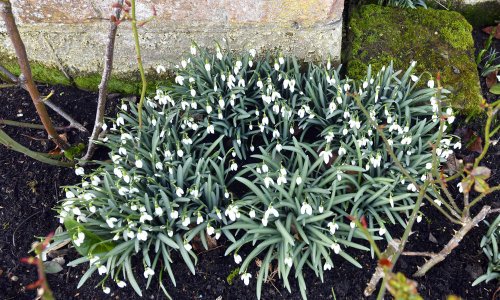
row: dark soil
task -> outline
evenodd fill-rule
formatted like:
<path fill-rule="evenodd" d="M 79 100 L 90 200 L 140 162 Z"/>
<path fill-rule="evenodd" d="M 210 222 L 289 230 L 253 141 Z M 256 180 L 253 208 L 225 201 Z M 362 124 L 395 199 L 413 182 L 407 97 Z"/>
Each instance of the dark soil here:
<path fill-rule="evenodd" d="M 55 230 L 59 225 L 52 210 L 61 196 L 61 186 L 78 181 L 72 169 L 57 168 L 40 163 L 0 145 L 0 299 L 35 299 L 35 291 L 25 290 L 25 286 L 37 279 L 35 268 L 18 262 L 21 257 L 27 257 L 33 241 Z M 477 228 L 473 229 L 445 261 L 435 267 L 424 277 L 418 279 L 420 293 L 426 299 L 446 299 L 447 295 L 454 294 L 466 299 L 491 299 L 498 286 L 496 282 L 484 283 L 472 288 L 471 283 L 486 270 L 487 260 L 478 245 L 487 228 L 483 223 Z M 179 257 L 174 269 L 178 287 L 164 280 L 167 289 L 173 299 L 255 299 L 255 277 L 247 288 L 237 276 L 230 287 L 226 278 L 237 266 L 234 262 L 232 256 L 224 257 L 225 243 L 222 239 L 218 248 L 200 254 L 195 276 L 191 275 Z M 306 272 L 307 292 L 309 299 L 334 299 L 333 292 L 337 299 L 363 299 L 363 291 L 373 272 L 376 263 L 367 252 L 351 251 L 352 255 L 361 263 L 364 269 L 357 269 L 341 258 L 336 257 L 334 270 L 326 272 L 324 284 L 311 272 Z M 87 266 L 73 268 L 65 267 L 63 271 L 54 275 L 48 275 L 50 285 L 57 299 L 140 299 L 130 287 L 119 289 L 115 286 L 110 286 L 113 292 L 109 295 L 104 294 L 99 286 L 100 277 L 94 275 L 81 289 L 75 289 Z M 455 227 L 427 204 L 423 209 L 425 217 L 421 223 L 416 224 L 406 249 L 410 251 L 438 251 L 447 243 Z M 41 86 L 42 92 L 47 95 L 51 89 L 56 90 L 52 100 L 62 107 L 90 130 L 93 123 L 97 95 L 71 88 Z M 39 123 L 27 93 L 18 89 L 0 89 L 0 99 L 3 108 L 0 112 L 0 118 Z M 33 130 L 5 127 L 5 131 L 18 141 L 34 150 L 49 152 L 53 147 L 42 130 Z M 276 277 L 276 281 L 263 285 L 262 299 L 301 299 L 297 283 L 291 277 L 292 293 L 288 293 L 280 284 L 281 280 Z M 493 170 L 490 185 L 500 184 L 500 174 L 498 160 L 500 144 L 491 148 L 483 163 Z M 403 257 L 397 263 L 396 270 L 409 276 L 416 271 L 416 266 L 423 264 L 423 258 Z M 153 281 L 144 298 L 149 299 L 162 299 L 166 298 L 158 287 L 158 281 Z M 459 119 L 454 126 L 467 126 L 481 133 L 482 120 L 472 120 L 468 123 Z M 86 142 L 87 135 L 72 131 L 68 136 L 71 143 Z M 500 208 L 500 193 L 486 197 L 483 203 Z M 483 33 L 475 30 L 474 34 L 479 46 L 486 37 Z M 70 249 L 65 257 L 67 262 L 77 258 L 76 252 Z M 403 227 L 393 227 L 390 232 L 396 237 L 402 233 Z M 66 122 L 54 114 L 55 125 L 64 126 Z M 490 102 L 497 96 L 487 94 L 482 80 L 483 91 Z M 138 270 L 138 283 L 145 287 L 145 281 Z M 250 270 L 254 275 L 257 268 L 254 264 Z M 430 234 L 438 241 L 430 242 Z M 242 249 L 242 257 L 249 252 Z M 107 115 L 112 115 L 112 104 Z M 470 155 L 465 149 L 461 154 Z M 97 157 L 106 157 L 103 152 Z M 490 215 L 488 221 L 495 217 Z"/>

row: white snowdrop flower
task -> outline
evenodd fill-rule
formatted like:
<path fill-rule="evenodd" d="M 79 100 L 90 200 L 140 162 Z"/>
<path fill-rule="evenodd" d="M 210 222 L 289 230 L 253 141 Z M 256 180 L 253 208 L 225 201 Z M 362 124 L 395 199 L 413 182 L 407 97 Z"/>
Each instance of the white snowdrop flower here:
<path fill-rule="evenodd" d="M 332 269 L 332 265 L 328 263 L 325 263 L 323 267 L 323 270 L 326 271 L 327 270 L 331 270 Z"/>
<path fill-rule="evenodd" d="M 409 190 L 413 192 L 416 192 L 417 190 L 416 186 L 412 183 L 411 183 L 407 186 L 407 190 Z"/>
<path fill-rule="evenodd" d="M 328 163 L 333 156 L 332 151 L 333 150 L 328 149 L 329 147 L 327 146 L 327 149 L 324 150 L 320 152 L 319 157 L 320 155 L 321 159 L 322 157 L 325 164 L 329 164 Z"/>
<path fill-rule="evenodd" d="M 318 209 L 319 213 L 323 213 L 324 212 L 324 208 L 321 204 Z"/>
<path fill-rule="evenodd" d="M 281 152 L 283 148 L 282 144 L 279 143 L 279 141 L 276 145 L 276 150 L 277 152 Z"/>
<path fill-rule="evenodd" d="M 138 233 L 137 234 L 137 239 L 141 241 L 142 239 L 142 241 L 146 241 L 148 236 L 148 235 L 147 231 L 139 229 Z"/>
<path fill-rule="evenodd" d="M 255 58 L 256 54 L 256 50 L 255 49 L 251 49 L 250 48 L 249 53 L 252 57 L 253 58 Z"/>
<path fill-rule="evenodd" d="M 106 266 L 105 265 L 101 265 L 98 267 L 98 271 L 99 275 L 107 274 L 108 270 Z"/>
<path fill-rule="evenodd" d="M 184 68 L 184 70 L 187 66 L 187 61 L 186 60 L 182 60 L 181 63 L 182 68 Z"/>
<path fill-rule="evenodd" d="M 82 232 L 78 232 L 77 237 L 78 238 L 73 240 L 73 241 L 78 248 L 82 243 L 83 243 L 85 238 L 85 234 Z"/>
<path fill-rule="evenodd" d="M 197 221 L 196 221 L 198 226 L 199 224 L 203 223 L 204 220 L 202 215 L 200 215 L 202 214 L 198 212 Z"/>
<path fill-rule="evenodd" d="M 291 257 L 287 256 L 286 258 L 285 256 L 284 263 L 284 264 L 288 266 L 288 267 L 292 267 L 293 265 L 293 259 Z"/>
<path fill-rule="evenodd" d="M 255 210 L 251 209 L 253 210 L 250 210 L 249 215 L 249 217 L 253 219 L 254 217 L 255 219 L 256 214 Z"/>
<path fill-rule="evenodd" d="M 182 110 L 186 110 L 189 106 L 189 103 L 186 101 L 181 101 L 181 106 Z"/>
<path fill-rule="evenodd" d="M 129 229 L 127 229 L 126 234 L 128 238 L 133 239 L 135 236 L 135 232 Z"/>
<path fill-rule="evenodd" d="M 125 281 L 123 281 L 117 280 L 117 286 L 121 288 L 125 287 L 127 285 Z"/>
<path fill-rule="evenodd" d="M 337 108 L 337 106 L 334 101 L 331 101 L 329 105 L 329 113 L 333 113 Z"/>
<path fill-rule="evenodd" d="M 331 143 L 333 141 L 334 135 L 333 131 L 329 131 L 325 137 L 325 140 L 329 143 Z"/>
<path fill-rule="evenodd" d="M 85 172 L 83 167 L 79 167 L 75 169 L 75 174 L 79 176 L 85 175 L 84 174 Z"/>
<path fill-rule="evenodd" d="M 124 125 L 125 121 L 124 123 L 124 118 L 120 116 L 120 118 L 119 116 L 116 120 L 116 125 L 120 126 L 123 125 Z"/>
<path fill-rule="evenodd" d="M 163 166 L 162 162 L 158 162 L 155 164 L 155 168 L 159 170 L 163 170 Z"/>
<path fill-rule="evenodd" d="M 208 61 L 205 65 L 205 68 L 207 72 L 210 72 L 211 68 L 210 62 L 209 64 Z"/>
<path fill-rule="evenodd" d="M 344 127 L 342 132 L 343 136 L 347 135 L 348 133 L 348 129 L 345 127 Z"/>
<path fill-rule="evenodd" d="M 157 73 L 159 74 L 163 72 L 166 72 L 166 68 L 164 66 L 160 65 L 159 64 L 156 68 Z"/>
<path fill-rule="evenodd" d="M 240 264 L 242 261 L 242 257 L 240 255 L 235 253 L 233 256 L 234 260 L 236 264 Z"/>
<path fill-rule="evenodd" d="M 156 206 L 155 209 L 155 215 L 160 216 L 164 215 L 163 214 L 163 210 L 160 206 Z"/>
<path fill-rule="evenodd" d="M 190 224 L 190 219 L 189 217 L 185 217 L 182 221 L 182 225 L 186 227 L 188 227 Z"/>
<path fill-rule="evenodd" d="M 109 294 L 111 290 L 110 289 L 109 287 L 104 287 L 103 285 L 103 291 L 105 294 Z"/>
<path fill-rule="evenodd" d="M 452 115 L 447 118 L 448 124 L 452 124 L 454 122 L 455 118 L 455 117 L 456 116 Z M 444 128 L 443 130 L 445 130 Z"/>
<path fill-rule="evenodd" d="M 283 57 L 281 55 L 278 59 L 279 64 L 282 65 L 286 62 L 285 61 Z"/>
<path fill-rule="evenodd" d="M 420 78 L 414 75 L 411 75 L 411 79 L 413 82 L 417 82 L 419 79 Z"/>
<path fill-rule="evenodd" d="M 251 60 L 248 61 L 248 65 L 251 69 L 253 66 L 253 61 Z"/>
<path fill-rule="evenodd" d="M 224 194 L 224 196 L 227 200 L 230 196 L 230 195 L 228 191 L 226 190 Z"/>
<path fill-rule="evenodd" d="M 278 103 L 276 103 L 272 106 L 274 107 L 272 108 L 274 113 L 277 114 L 280 112 L 280 107 Z"/>
<path fill-rule="evenodd" d="M 422 220 L 422 216 L 420 215 L 418 215 L 416 219 L 417 223 L 420 223 Z"/>
<path fill-rule="evenodd" d="M 176 152 L 179 157 L 183 157 L 184 153 L 185 152 L 181 149 L 178 149 L 177 152 Z"/>
<path fill-rule="evenodd" d="M 458 142 L 456 142 L 453 146 L 454 149 L 461 149 L 462 145 L 460 141 Z"/>
<path fill-rule="evenodd" d="M 269 170 L 268 166 L 264 163 L 262 165 L 262 171 L 265 173 L 269 172 Z"/>
<path fill-rule="evenodd" d="M 279 130 L 275 129 L 274 128 L 273 134 L 273 138 L 279 138 L 280 136 L 280 134 Z"/>
<path fill-rule="evenodd" d="M 443 149 L 441 148 L 437 148 L 436 150 L 436 154 L 439 156 L 441 156 L 442 152 L 443 154 Z"/>
<path fill-rule="evenodd" d="M 461 182 L 460 181 L 457 185 L 458 189 L 459 187 L 459 192 L 462 193 L 463 193 L 463 186 Z"/>
<path fill-rule="evenodd" d="M 347 110 L 345 110 L 343 114 L 343 117 L 346 119 L 350 118 L 350 116 L 351 116 L 349 111 Z"/>
<path fill-rule="evenodd" d="M 190 105 L 192 109 L 197 109 L 197 102 L 193 101 L 191 101 Z"/>
<path fill-rule="evenodd" d="M 174 210 L 172 210 L 170 214 L 171 219 L 173 220 L 177 219 L 179 215 L 178 211 Z"/>
<path fill-rule="evenodd" d="M 290 127 L 289 131 L 291 135 L 292 134 L 293 135 L 295 131 L 293 127 Z"/>
<path fill-rule="evenodd" d="M 354 229 L 356 225 L 354 221 L 352 221 L 350 222 L 350 226 L 353 230 Z"/>
<path fill-rule="evenodd" d="M 194 97 L 196 96 L 196 91 L 193 89 L 191 89 L 190 92 L 191 96 Z"/>
<path fill-rule="evenodd" d="M 432 169 L 432 164 L 433 163 L 430 162 L 426 163 L 425 167 L 427 167 L 425 168 L 429 170 Z"/>
<path fill-rule="evenodd" d="M 253 276 L 249 273 L 245 273 L 240 276 L 241 280 L 243 280 L 245 285 L 249 285 L 250 279 Z"/>
<path fill-rule="evenodd" d="M 118 221 L 117 218 L 113 217 L 106 219 L 106 222 L 109 228 L 114 228 L 115 226 L 114 222 L 115 224 Z"/>
<path fill-rule="evenodd" d="M 434 203 L 435 203 L 439 206 L 443 205 L 442 204 L 442 202 L 440 200 L 436 199 L 432 201 L 434 201 Z"/>
<path fill-rule="evenodd" d="M 142 160 L 138 159 L 140 160 L 136 160 L 135 165 L 137 168 L 141 168 L 143 167 L 143 163 Z"/>
<path fill-rule="evenodd" d="M 130 206 L 130 208 L 132 211 L 136 211 L 138 208 L 136 204 L 134 204 Z"/>
<path fill-rule="evenodd" d="M 284 183 L 287 183 L 287 180 L 285 176 L 281 175 L 277 178 L 277 185 L 280 185 Z"/>
<path fill-rule="evenodd" d="M 346 154 L 347 152 L 347 150 L 342 146 L 340 146 L 338 151 L 338 155 L 341 156 Z"/>
<path fill-rule="evenodd" d="M 422 180 L 420 181 L 425 181 L 427 179 L 427 175 L 425 174 L 423 174 L 420 179 Z"/>
<path fill-rule="evenodd" d="M 240 217 L 240 214 L 238 210 L 238 206 L 236 205 L 230 204 L 226 210 L 224 214 L 232 221 L 234 221 Z"/>
<path fill-rule="evenodd" d="M 343 87 L 345 92 L 348 92 L 349 91 L 351 86 L 350 85 L 346 83 L 346 85 L 345 83 Z"/>
<path fill-rule="evenodd" d="M 176 190 L 176 194 L 178 197 L 182 197 L 184 195 L 184 191 L 181 187 L 177 187 Z"/>
<path fill-rule="evenodd" d="M 274 68 L 277 72 L 279 69 L 279 64 L 277 63 L 274 64 Z"/>
<path fill-rule="evenodd" d="M 215 229 L 214 227 L 210 225 L 210 222 L 207 226 L 206 231 L 207 229 L 207 235 L 211 236 L 215 233 Z"/>
<path fill-rule="evenodd" d="M 127 151 L 126 148 L 122 147 L 121 146 L 118 150 L 118 153 L 123 156 L 127 155 Z"/>
<path fill-rule="evenodd" d="M 188 243 L 186 242 L 184 245 L 185 250 L 189 252 L 190 251 L 192 250 L 192 246 Z"/>
<path fill-rule="evenodd" d="M 410 136 L 406 136 L 401 140 L 401 144 L 406 145 L 410 145 L 412 141 L 412 137 Z"/>
<path fill-rule="evenodd" d="M 180 84 L 178 85 L 183 85 L 184 83 L 184 77 L 179 75 L 175 77 L 175 83 Z"/>
<path fill-rule="evenodd" d="M 245 87 L 245 80 L 244 79 L 240 79 L 238 82 L 238 87 Z M 234 104 L 233 105 L 234 107 Z"/>
<path fill-rule="evenodd" d="M 190 51 L 192 55 L 196 55 L 197 51 L 197 49 L 195 45 L 191 45 L 190 50 Z"/>
<path fill-rule="evenodd" d="M 269 120 L 267 116 L 265 114 L 262 120 L 262 125 L 266 126 L 267 125 L 269 124 Z"/>
<path fill-rule="evenodd" d="M 145 212 L 143 212 L 140 217 L 140 218 L 139 222 L 141 223 L 145 223 L 147 221 L 151 221 L 153 220 L 152 216 Z"/>
<path fill-rule="evenodd" d="M 238 167 L 238 166 L 235 161 L 232 161 L 230 166 L 230 170 L 233 171 L 237 171 Z"/>
<path fill-rule="evenodd" d="M 96 211 L 96 207 L 95 206 L 91 206 L 90 205 L 89 210 L 91 213 L 95 213 Z"/>
<path fill-rule="evenodd" d="M 213 108 L 208 104 L 207 104 L 205 109 L 206 109 L 207 114 L 210 114 L 213 110 Z"/>
<path fill-rule="evenodd" d="M 312 209 L 311 205 L 306 202 L 303 202 L 302 206 L 301 207 L 301 211 L 300 209 L 301 214 L 313 215 L 312 214 Z"/>
<path fill-rule="evenodd" d="M 433 87 L 434 89 L 434 80 L 430 79 L 432 80 L 430 80 L 427 82 L 427 86 L 432 89 Z"/>
<path fill-rule="evenodd" d="M 295 83 L 296 83 L 295 79 L 291 79 L 289 85 L 289 89 L 291 93 L 294 93 L 295 87 Z"/>
<path fill-rule="evenodd" d="M 261 89 L 263 89 L 263 82 L 260 80 L 258 80 L 256 84 L 258 88 L 259 87 Z"/>
<path fill-rule="evenodd" d="M 74 198 L 76 197 L 74 193 L 68 190 L 65 194 L 67 199 L 70 198 Z"/>
<path fill-rule="evenodd" d="M 122 103 L 121 106 L 121 110 L 126 111 L 127 111 L 128 108 L 126 104 L 124 103 Z"/>
<path fill-rule="evenodd" d="M 198 189 L 194 188 L 196 189 L 192 189 L 190 192 L 190 195 L 194 197 L 195 198 L 197 198 L 199 196 L 199 192 Z"/>
<path fill-rule="evenodd" d="M 154 275 L 155 274 L 154 270 L 149 267 L 145 268 L 144 274 L 143 274 L 145 278 L 148 278 Z"/>
<path fill-rule="evenodd" d="M 340 245 L 334 242 L 330 247 L 334 252 L 335 254 L 339 254 L 341 250 L 341 249 Z"/>
<path fill-rule="evenodd" d="M 191 138 L 190 138 L 186 136 L 182 139 L 182 143 L 186 145 L 191 145 L 192 143 L 192 142 Z"/>
<path fill-rule="evenodd" d="M 329 222 L 327 225 L 329 228 L 330 233 L 333 235 L 335 234 L 336 230 L 340 229 L 339 228 L 339 225 L 333 221 L 334 222 Z"/>

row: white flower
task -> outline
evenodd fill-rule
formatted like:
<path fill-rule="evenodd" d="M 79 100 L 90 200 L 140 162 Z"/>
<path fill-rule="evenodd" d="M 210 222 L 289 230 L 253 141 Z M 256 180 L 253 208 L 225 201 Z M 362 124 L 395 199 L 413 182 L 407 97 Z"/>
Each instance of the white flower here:
<path fill-rule="evenodd" d="M 85 238 L 85 234 L 82 232 L 78 232 L 77 237 L 78 238 L 73 240 L 73 241 L 78 248 L 83 242 Z"/>
<path fill-rule="evenodd" d="M 237 171 L 238 167 L 238 166 L 235 161 L 232 161 L 230 167 L 231 170 L 233 171 Z"/>
<path fill-rule="evenodd" d="M 184 245 L 185 250 L 187 251 L 191 251 L 192 250 L 192 246 L 188 243 L 186 242 Z"/>
<path fill-rule="evenodd" d="M 146 241 L 148 236 L 148 235 L 147 231 L 143 230 L 138 229 L 140 230 L 137 233 L 137 239 L 139 240 Z"/>
<path fill-rule="evenodd" d="M 116 125 L 121 126 L 119 125 L 124 125 L 124 118 L 120 116 L 121 117 L 118 117 L 116 121 Z"/>
<path fill-rule="evenodd" d="M 324 271 L 329 270 L 331 270 L 332 269 L 332 265 L 328 263 L 325 263 L 323 269 Z"/>
<path fill-rule="evenodd" d="M 442 202 L 440 200 L 436 199 L 435 198 L 434 203 L 435 203 L 439 206 L 443 205 L 442 204 Z"/>
<path fill-rule="evenodd" d="M 463 193 L 463 186 L 461 182 L 460 181 L 457 185 L 458 189 L 459 187 L 459 192 L 462 193 Z"/>
<path fill-rule="evenodd" d="M 102 265 L 98 267 L 98 271 L 99 275 L 107 274 L 108 270 L 106 266 L 104 265 Z"/>
<path fill-rule="evenodd" d="M 175 77 L 175 83 L 180 84 L 178 85 L 183 85 L 184 77 L 179 75 Z"/>
<path fill-rule="evenodd" d="M 189 217 L 185 217 L 182 222 L 182 225 L 186 227 L 188 227 L 190 224 L 190 219 Z"/>
<path fill-rule="evenodd" d="M 432 170 L 432 164 L 433 163 L 430 162 L 426 163 L 426 167 L 425 165 L 426 169 L 430 170 L 431 168 Z"/>
<path fill-rule="evenodd" d="M 416 219 L 417 223 L 420 223 L 422 220 L 422 216 L 420 215 L 418 215 Z"/>
<path fill-rule="evenodd" d="M 243 274 L 242 274 L 240 278 L 242 279 L 240 280 L 243 280 L 245 285 L 248 285 L 251 277 L 253 276 L 249 273 L 245 273 Z"/>
<path fill-rule="evenodd" d="M 286 177 L 284 175 L 280 175 L 277 179 L 277 185 L 281 185 L 283 183 L 287 183 Z"/>
<path fill-rule="evenodd" d="M 432 79 L 428 81 L 427 86 L 432 89 L 433 87 L 434 89 L 434 82 Z"/>
<path fill-rule="evenodd" d="M 118 150 L 118 152 L 119 154 L 124 156 L 127 155 L 127 151 L 126 148 L 122 147 L 121 146 Z"/>
<path fill-rule="evenodd" d="M 155 164 L 155 168 L 159 170 L 163 170 L 163 166 L 162 162 L 158 162 Z"/>
<path fill-rule="evenodd" d="M 143 167 L 143 163 L 142 160 L 136 160 L 135 165 L 137 168 L 142 168 Z"/>
<path fill-rule="evenodd" d="M 192 55 L 196 55 L 197 51 L 197 50 L 195 45 L 191 45 L 190 51 Z"/>
<path fill-rule="evenodd" d="M 79 176 L 84 175 L 84 169 L 83 167 L 79 167 L 75 169 L 75 174 Z"/>
<path fill-rule="evenodd" d="M 200 214 L 202 213 L 198 213 L 197 220 L 197 225 L 201 224 L 201 222 L 202 224 L 204 220 L 202 215 Z"/>
<path fill-rule="evenodd" d="M 414 75 L 411 75 L 411 79 L 413 82 L 417 82 L 419 79 L 420 78 Z"/>
<path fill-rule="evenodd" d="M 302 179 L 299 175 L 296 179 L 296 184 L 299 185 L 302 183 Z"/>
<path fill-rule="evenodd" d="M 333 141 L 334 135 L 333 131 L 329 131 L 327 135 L 325 136 L 325 140 L 329 143 L 331 143 Z"/>
<path fill-rule="evenodd" d="M 186 60 L 182 60 L 181 63 L 182 68 L 186 68 L 187 66 L 187 61 Z"/>
<path fill-rule="evenodd" d="M 166 72 L 166 68 L 164 66 L 160 65 L 159 64 L 156 68 L 157 73 L 159 74 L 163 72 Z"/>
<path fill-rule="evenodd" d="M 155 274 L 154 270 L 149 267 L 146 267 L 143 275 L 144 275 L 145 278 L 148 278 L 154 275 Z"/>
<path fill-rule="evenodd" d="M 66 191 L 66 198 L 74 198 L 76 197 L 73 192 L 69 191 Z"/>
<path fill-rule="evenodd" d="M 103 285 L 103 291 L 105 294 L 109 294 L 111 290 L 110 289 L 109 287 L 104 287 Z"/>
<path fill-rule="evenodd" d="M 176 152 L 179 157 L 183 157 L 184 153 L 185 152 L 181 149 L 178 149 L 177 152 Z"/>
<path fill-rule="evenodd" d="M 182 188 L 178 187 L 176 189 L 176 194 L 178 197 L 182 197 L 184 194 L 184 190 Z"/>
<path fill-rule="evenodd" d="M 322 158 L 323 158 L 325 164 L 329 164 L 328 163 L 333 156 L 332 151 L 333 150 L 328 149 L 324 149 L 326 150 L 320 152 L 319 156 Z"/>
<path fill-rule="evenodd" d="M 110 228 L 114 228 L 115 224 L 114 223 L 118 221 L 117 218 L 113 217 L 106 219 L 106 222 L 109 227 Z"/>
<path fill-rule="evenodd" d="M 324 212 L 324 208 L 321 204 L 318 209 L 319 213 L 323 213 Z"/>
<path fill-rule="evenodd" d="M 174 210 L 172 210 L 170 214 L 170 216 L 172 219 L 173 220 L 177 219 L 179 215 L 178 211 Z"/>
<path fill-rule="evenodd" d="M 416 186 L 412 183 L 411 183 L 407 186 L 407 190 L 409 190 L 413 192 L 416 192 L 417 190 Z"/>
<path fill-rule="evenodd" d="M 215 130 L 214 125 L 210 124 L 207 126 L 207 133 L 210 134 L 214 134 Z"/>
<path fill-rule="evenodd" d="M 227 208 L 225 212 L 223 213 L 227 216 L 228 216 L 231 221 L 234 221 L 240 217 L 240 214 L 238 210 L 238 206 L 236 205 L 230 204 Z"/>
<path fill-rule="evenodd" d="M 215 232 L 215 228 L 208 223 L 206 230 L 207 228 L 207 234 L 210 236 L 214 234 Z"/>
<path fill-rule="evenodd" d="M 254 217 L 255 219 L 256 214 L 255 210 L 252 209 L 249 213 L 249 217 L 253 219 Z"/>
<path fill-rule="evenodd" d="M 155 215 L 160 216 L 164 215 L 163 214 L 163 209 L 161 207 L 157 206 L 155 208 Z"/>
<path fill-rule="evenodd" d="M 387 232 L 386 228 L 382 227 L 381 227 L 378 232 L 379 235 L 382 236 Z"/>
<path fill-rule="evenodd" d="M 338 151 L 338 155 L 341 156 L 347 153 L 347 150 L 342 146 L 340 146 Z"/>
<path fill-rule="evenodd" d="M 126 286 L 127 285 L 125 281 L 123 281 L 117 280 L 117 283 L 118 287 L 122 288 Z"/>
<path fill-rule="evenodd" d="M 335 254 L 339 254 L 341 250 L 340 245 L 336 243 L 332 243 L 332 245 L 330 246 L 331 250 L 332 248 Z"/>
<path fill-rule="evenodd" d="M 410 136 L 406 136 L 401 140 L 401 144 L 406 145 L 410 145 L 412 141 L 412 137 Z"/>
<path fill-rule="evenodd" d="M 312 209 L 311 205 L 306 202 L 303 202 L 302 206 L 300 211 L 302 215 L 303 214 L 312 215 Z"/>
<path fill-rule="evenodd" d="M 191 89 L 190 92 L 191 96 L 194 97 L 196 96 L 196 91 L 193 89 Z"/>
<path fill-rule="evenodd" d="M 240 264 L 242 261 L 242 257 L 238 254 L 235 253 L 233 256 L 234 258 L 234 260 L 236 264 Z"/>
<path fill-rule="evenodd" d="M 206 71 L 209 72 L 210 72 L 211 68 L 211 67 L 210 63 L 206 63 L 205 66 Z"/>
<path fill-rule="evenodd" d="M 153 220 L 152 216 L 145 212 L 143 212 L 140 217 L 140 223 L 145 223 L 147 221 L 151 221 Z"/>
<path fill-rule="evenodd" d="M 293 265 L 293 259 L 291 257 L 287 256 L 286 258 L 285 256 L 284 263 L 284 264 L 289 266 L 290 267 L 294 266 Z"/>
<path fill-rule="evenodd" d="M 454 149 L 461 149 L 462 144 L 460 143 L 462 142 L 456 142 L 453 146 Z"/>
<path fill-rule="evenodd" d="M 266 188 L 270 188 L 268 187 L 272 184 L 274 184 L 274 180 L 271 177 L 267 176 L 264 179 L 264 181 Z"/>
<path fill-rule="evenodd" d="M 334 222 L 329 222 L 327 225 L 329 228 L 330 233 L 333 235 L 335 234 L 336 230 L 340 229 L 339 228 L 339 225 L 333 221 Z"/>

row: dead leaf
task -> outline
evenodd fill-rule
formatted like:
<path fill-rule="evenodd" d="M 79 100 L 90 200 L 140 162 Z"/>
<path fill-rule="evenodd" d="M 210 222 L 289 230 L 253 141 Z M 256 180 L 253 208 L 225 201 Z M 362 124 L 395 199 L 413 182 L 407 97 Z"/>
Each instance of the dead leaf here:
<path fill-rule="evenodd" d="M 498 70 L 496 70 L 488 74 L 485 78 L 486 84 L 489 90 L 494 84 L 498 83 L 497 82 L 497 78 Z"/>
<path fill-rule="evenodd" d="M 492 34 L 491 33 L 496 27 L 496 31 L 494 36 L 496 39 L 500 39 L 500 23 L 496 25 L 498 26 L 491 26 L 483 28 L 482 31 L 488 34 Z"/>
<path fill-rule="evenodd" d="M 476 132 L 471 129 L 467 127 L 461 127 L 455 131 L 455 134 L 460 137 L 467 150 L 479 153 L 481 153 L 483 149 L 482 146 L 482 137 L 478 136 Z"/>

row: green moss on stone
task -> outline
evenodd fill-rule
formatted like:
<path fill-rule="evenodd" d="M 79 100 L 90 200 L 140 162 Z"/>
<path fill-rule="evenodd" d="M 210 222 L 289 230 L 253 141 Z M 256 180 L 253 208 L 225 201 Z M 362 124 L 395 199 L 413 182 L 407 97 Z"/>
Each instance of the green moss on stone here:
<path fill-rule="evenodd" d="M 463 0 L 448 0 L 442 1 L 438 5 L 437 1 L 427 1 L 429 6 L 433 7 L 437 9 L 443 9 L 443 7 L 450 10 L 454 10 L 460 12 L 467 20 L 470 24 L 476 28 L 481 28 L 490 25 L 495 25 L 495 21 L 500 19 L 500 1 L 495 0 L 473 4 L 463 4 Z"/>
<path fill-rule="evenodd" d="M 405 9 L 386 7 L 375 5 L 367 5 L 361 7 L 354 13 L 350 22 L 351 34 L 350 38 L 351 44 L 348 57 L 348 74 L 350 78 L 361 79 L 366 74 L 366 70 L 369 64 L 376 71 L 393 61 L 395 68 L 406 69 L 413 60 L 418 61 L 416 73 L 427 71 L 434 75 L 441 71 L 442 85 L 452 92 L 449 96 L 452 105 L 467 114 L 476 114 L 480 112 L 479 104 L 482 100 L 474 57 L 474 43 L 471 35 L 472 27 L 459 13 L 455 12 L 422 8 L 414 9 Z"/>

